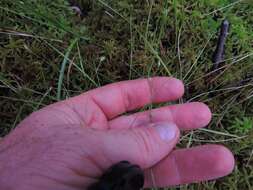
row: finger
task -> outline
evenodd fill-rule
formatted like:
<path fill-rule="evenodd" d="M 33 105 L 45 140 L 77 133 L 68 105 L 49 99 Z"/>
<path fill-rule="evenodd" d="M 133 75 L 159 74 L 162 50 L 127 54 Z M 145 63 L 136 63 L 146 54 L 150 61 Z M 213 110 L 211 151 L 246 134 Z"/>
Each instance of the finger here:
<path fill-rule="evenodd" d="M 133 110 L 141 107 L 151 102 L 155 103 L 167 101 L 171 100 L 175 100 L 182 96 L 184 92 L 184 88 L 182 83 L 179 79 L 164 77 L 157 77 L 149 79 L 141 79 L 116 83 L 105 86 L 88 92 L 82 95 L 75 97 L 76 104 L 80 104 L 82 98 L 89 98 L 93 100 L 99 107 L 104 113 L 108 119 L 112 118 L 127 111 Z"/>
<path fill-rule="evenodd" d="M 174 147 L 178 140 L 179 136 L 179 131 L 175 124 L 169 123 L 157 123 L 128 130 L 110 130 L 106 132 L 102 132 L 103 135 L 98 137 L 103 141 L 102 148 L 104 157 L 109 158 L 109 161 L 106 162 L 104 166 L 110 166 L 123 160 L 131 161 L 129 162 L 140 165 L 143 168 L 148 168 L 150 167 L 165 157 Z"/>
<path fill-rule="evenodd" d="M 150 171 L 146 171 L 146 187 L 152 187 L 154 182 L 157 187 L 165 187 L 174 185 L 191 183 L 214 179 L 225 176 L 232 172 L 234 165 L 234 158 L 231 152 L 226 148 L 222 146 L 216 145 L 206 145 L 188 149 L 175 150 L 166 158 L 152 168 L 153 180 L 152 180 L 150 175 Z"/>
<path fill-rule="evenodd" d="M 148 111 L 138 113 L 127 116 L 122 116 L 112 120 L 108 123 L 111 128 L 130 128 L 148 124 L 152 122 L 172 122 L 176 124 L 180 129 L 186 130 L 198 128 L 206 126 L 210 122 L 211 118 L 211 113 L 209 108 L 205 104 L 197 102 L 192 102 L 194 103 L 189 103 L 164 107 Z"/>

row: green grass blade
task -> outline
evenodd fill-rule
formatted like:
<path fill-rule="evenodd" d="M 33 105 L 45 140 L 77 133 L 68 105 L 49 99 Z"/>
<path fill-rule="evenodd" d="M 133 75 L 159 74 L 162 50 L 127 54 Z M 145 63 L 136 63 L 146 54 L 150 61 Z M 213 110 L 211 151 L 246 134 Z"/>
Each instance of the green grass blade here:
<path fill-rule="evenodd" d="M 71 52 L 73 48 L 76 44 L 78 42 L 78 38 L 77 38 L 73 40 L 70 45 L 64 57 L 63 61 L 61 65 L 61 68 L 59 77 L 58 81 L 57 94 L 57 100 L 61 100 L 61 94 L 62 86 L 64 75 L 65 69 L 68 62 L 68 59 Z"/>

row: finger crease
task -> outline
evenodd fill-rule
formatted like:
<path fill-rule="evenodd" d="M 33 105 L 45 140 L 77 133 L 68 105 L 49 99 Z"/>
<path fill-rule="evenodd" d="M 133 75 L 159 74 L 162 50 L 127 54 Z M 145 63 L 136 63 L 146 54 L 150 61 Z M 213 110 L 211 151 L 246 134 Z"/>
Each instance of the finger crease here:
<path fill-rule="evenodd" d="M 89 97 L 94 104 L 96 105 L 100 112 L 104 113 L 104 115 L 105 115 L 108 120 L 109 118 L 109 116 L 105 113 L 107 113 L 102 107 L 101 105 L 100 107 L 100 105 L 97 101 L 93 96 L 89 96 Z"/>
<path fill-rule="evenodd" d="M 119 87 L 121 95 L 121 102 L 123 102 L 123 108 L 122 112 L 126 112 L 126 111 L 130 110 L 131 106 L 131 98 L 127 92 L 123 91 L 122 87 Z"/>
<path fill-rule="evenodd" d="M 172 158 L 173 164 L 175 167 L 175 176 L 177 177 L 178 183 L 179 185 L 181 182 L 181 178 L 182 180 L 181 176 L 177 162 L 175 157 L 172 153 Z"/>

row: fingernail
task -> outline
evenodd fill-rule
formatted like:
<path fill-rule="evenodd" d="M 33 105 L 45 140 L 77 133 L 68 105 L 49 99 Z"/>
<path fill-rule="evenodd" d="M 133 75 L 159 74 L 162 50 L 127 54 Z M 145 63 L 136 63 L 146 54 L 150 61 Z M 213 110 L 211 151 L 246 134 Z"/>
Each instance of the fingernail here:
<path fill-rule="evenodd" d="M 177 126 L 175 124 L 171 123 L 156 123 L 158 124 L 154 124 L 154 128 L 155 127 L 157 131 L 160 136 L 161 139 L 165 141 L 169 141 L 173 140 L 176 136 L 177 130 Z"/>

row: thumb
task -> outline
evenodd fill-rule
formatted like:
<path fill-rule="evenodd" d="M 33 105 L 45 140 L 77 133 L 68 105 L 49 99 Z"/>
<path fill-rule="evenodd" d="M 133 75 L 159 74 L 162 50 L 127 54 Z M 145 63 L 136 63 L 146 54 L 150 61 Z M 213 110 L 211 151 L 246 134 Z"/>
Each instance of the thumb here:
<path fill-rule="evenodd" d="M 173 149 L 177 142 L 179 137 L 179 130 L 175 124 L 171 123 L 152 123 L 147 126 L 143 126 L 129 129 L 117 130 L 110 130 L 106 132 L 102 135 L 103 141 L 103 151 L 106 157 L 109 158 L 112 164 L 125 160 L 129 161 L 132 163 L 140 165 L 143 168 L 148 168 L 152 166 L 164 158 Z"/>

